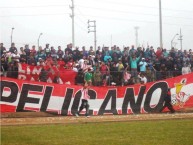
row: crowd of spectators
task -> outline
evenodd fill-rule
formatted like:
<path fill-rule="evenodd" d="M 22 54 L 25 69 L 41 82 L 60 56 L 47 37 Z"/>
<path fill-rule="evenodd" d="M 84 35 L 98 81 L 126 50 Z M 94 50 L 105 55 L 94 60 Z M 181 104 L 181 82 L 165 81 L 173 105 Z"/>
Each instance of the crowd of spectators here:
<path fill-rule="evenodd" d="M 91 45 L 88 51 L 84 46 L 81 48 L 77 47 L 72 49 L 72 44 L 68 44 L 66 48 L 63 51 L 60 46 L 56 49 L 48 44 L 45 45 L 45 49 L 40 46 L 37 50 L 35 44 L 30 48 L 28 44 L 18 50 L 13 42 L 9 49 L 4 47 L 2 42 L 0 45 L 1 67 L 1 76 L 13 78 L 18 78 L 18 63 L 25 63 L 31 65 L 37 65 L 43 67 L 38 80 L 45 82 L 47 81 L 47 75 L 50 70 L 51 66 L 62 67 L 66 69 L 70 69 L 76 71 L 77 75 L 75 78 L 75 84 L 79 85 L 84 83 L 85 81 L 91 85 L 97 86 L 116 85 L 116 86 L 131 85 L 138 83 L 144 83 L 160 80 L 190 73 L 193 69 L 193 53 L 191 49 L 189 51 L 185 50 L 183 51 L 172 48 L 168 50 L 157 47 L 156 50 L 151 46 L 151 47 L 144 48 L 140 47 L 136 48 L 132 45 L 131 47 L 126 47 L 121 50 L 118 46 L 114 45 L 112 48 L 106 47 L 102 47 L 98 46 L 96 53 Z M 60 73 L 58 73 L 53 81 L 54 83 L 58 83 L 60 79 Z M 50 66 L 48 70 L 45 66 Z"/>

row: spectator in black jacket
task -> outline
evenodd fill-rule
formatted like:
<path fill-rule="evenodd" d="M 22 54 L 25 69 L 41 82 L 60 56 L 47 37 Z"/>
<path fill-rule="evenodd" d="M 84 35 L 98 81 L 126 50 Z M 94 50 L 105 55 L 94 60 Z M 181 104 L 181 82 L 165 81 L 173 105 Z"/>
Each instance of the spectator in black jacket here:
<path fill-rule="evenodd" d="M 175 113 L 175 111 L 171 103 L 171 94 L 170 89 L 169 87 L 167 94 L 164 98 L 164 105 L 160 111 L 161 113 L 166 107 L 172 112 L 170 113 Z"/>
<path fill-rule="evenodd" d="M 15 46 L 15 43 L 12 43 L 10 49 L 8 50 L 12 53 L 13 53 L 18 50 L 17 49 Z"/>
<path fill-rule="evenodd" d="M 47 70 L 43 67 L 42 67 L 39 77 L 39 81 L 42 82 L 47 82 L 49 70 Z"/>
<path fill-rule="evenodd" d="M 13 78 L 17 79 L 18 77 L 18 62 L 17 61 L 9 63 L 8 69 L 7 72 L 7 77 L 12 78 Z"/>

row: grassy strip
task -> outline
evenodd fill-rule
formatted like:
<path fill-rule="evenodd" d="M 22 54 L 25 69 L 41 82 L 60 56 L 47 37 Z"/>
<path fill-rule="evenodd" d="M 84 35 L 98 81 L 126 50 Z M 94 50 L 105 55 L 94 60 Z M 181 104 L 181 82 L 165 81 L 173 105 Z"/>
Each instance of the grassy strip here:
<path fill-rule="evenodd" d="M 96 123 L 81 124 L 55 125 L 43 125 L 21 126 L 1 126 L 1 140 L 2 145 L 80 145 L 141 145 L 193 145 L 193 119 L 187 119 L 185 120 L 175 120 L 153 121 L 128 122 Z"/>

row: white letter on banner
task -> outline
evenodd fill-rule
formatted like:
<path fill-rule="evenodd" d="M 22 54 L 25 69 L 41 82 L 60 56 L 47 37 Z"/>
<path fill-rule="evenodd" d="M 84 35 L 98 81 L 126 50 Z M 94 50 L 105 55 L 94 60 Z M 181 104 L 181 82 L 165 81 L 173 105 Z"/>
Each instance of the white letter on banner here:
<path fill-rule="evenodd" d="M 26 80 L 26 75 L 20 74 L 18 76 L 19 81 L 20 80 Z"/>
<path fill-rule="evenodd" d="M 19 62 L 18 67 L 18 69 L 19 73 L 24 73 L 25 75 L 25 70 L 22 69 L 22 66 Z"/>
<path fill-rule="evenodd" d="M 33 71 L 32 69 L 32 74 L 36 74 L 39 75 L 41 71 L 42 68 L 40 67 L 38 70 L 37 67 L 34 67 Z"/>

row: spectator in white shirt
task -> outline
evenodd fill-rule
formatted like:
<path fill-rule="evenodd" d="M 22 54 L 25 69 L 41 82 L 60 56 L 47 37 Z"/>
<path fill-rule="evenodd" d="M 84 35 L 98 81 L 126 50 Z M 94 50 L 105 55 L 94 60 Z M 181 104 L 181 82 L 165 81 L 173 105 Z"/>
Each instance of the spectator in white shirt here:
<path fill-rule="evenodd" d="M 143 73 L 139 73 L 138 78 L 139 76 L 141 84 L 146 84 L 147 83 L 147 79 Z"/>
<path fill-rule="evenodd" d="M 189 64 L 184 64 L 184 66 L 182 68 L 182 75 L 188 74 L 191 73 L 191 70 L 189 66 L 187 65 Z"/>

